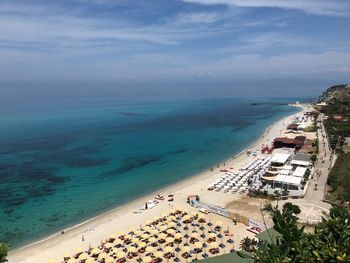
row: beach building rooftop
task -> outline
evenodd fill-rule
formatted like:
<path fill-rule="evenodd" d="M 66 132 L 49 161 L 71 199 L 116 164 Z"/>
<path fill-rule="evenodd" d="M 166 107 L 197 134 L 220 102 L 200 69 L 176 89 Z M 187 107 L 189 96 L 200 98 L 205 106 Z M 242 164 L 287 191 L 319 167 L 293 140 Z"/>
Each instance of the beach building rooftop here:
<path fill-rule="evenodd" d="M 291 162 L 292 165 L 303 166 L 310 166 L 312 164 L 311 157 L 309 154 L 301 153 L 296 153 L 292 161 Z"/>
<path fill-rule="evenodd" d="M 286 163 L 292 155 L 294 151 L 293 149 L 285 148 L 280 148 L 282 149 L 275 150 L 273 155 L 271 159 L 271 163 L 274 164 L 281 165 L 285 165 Z"/>
<path fill-rule="evenodd" d="M 297 167 L 295 171 L 293 172 L 292 176 L 299 177 L 303 177 L 306 172 L 307 168 L 305 167 Z"/>
<path fill-rule="evenodd" d="M 303 145 L 306 139 L 306 137 L 304 136 L 297 136 L 293 139 L 285 137 L 278 137 L 274 139 L 273 144 L 275 148 L 284 148 L 282 147 L 295 148 L 300 149 Z"/>
<path fill-rule="evenodd" d="M 283 235 L 276 231 L 274 227 L 272 227 L 268 229 L 256 235 L 256 236 L 260 241 L 264 241 L 269 243 L 274 242 Z"/>
<path fill-rule="evenodd" d="M 284 184 L 292 185 L 296 185 L 297 186 L 301 185 L 302 178 L 301 177 L 291 176 L 279 174 L 275 177 L 274 181 L 277 182 Z"/>

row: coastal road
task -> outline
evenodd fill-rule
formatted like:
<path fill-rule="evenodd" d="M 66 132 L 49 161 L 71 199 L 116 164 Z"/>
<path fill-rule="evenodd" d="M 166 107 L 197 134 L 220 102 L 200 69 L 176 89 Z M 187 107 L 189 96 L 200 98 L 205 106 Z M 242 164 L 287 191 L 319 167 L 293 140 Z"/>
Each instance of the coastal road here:
<path fill-rule="evenodd" d="M 303 200 L 307 203 L 311 203 L 322 207 L 324 204 L 323 199 L 324 201 L 326 190 L 327 180 L 330 170 L 334 163 L 334 155 L 329 145 L 325 128 L 323 124 L 324 114 L 320 112 L 320 122 L 316 125 L 318 126 L 317 133 L 318 138 L 319 150 L 318 158 L 315 165 L 315 171 L 309 183 L 307 191 Z"/>

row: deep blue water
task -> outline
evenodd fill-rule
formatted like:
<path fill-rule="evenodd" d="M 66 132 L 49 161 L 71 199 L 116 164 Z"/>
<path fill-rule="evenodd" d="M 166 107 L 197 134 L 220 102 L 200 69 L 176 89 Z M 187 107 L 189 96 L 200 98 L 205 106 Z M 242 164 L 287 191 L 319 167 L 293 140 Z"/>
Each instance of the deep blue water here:
<path fill-rule="evenodd" d="M 207 169 L 243 149 L 260 135 L 270 125 L 276 120 L 298 110 L 293 107 L 275 104 L 276 100 L 260 99 L 261 105 L 251 105 L 252 100 L 230 98 L 206 100 L 154 102 L 131 102 L 100 98 L 85 100 L 67 100 L 28 102 L 7 101 L 0 104 L 0 220 L 0 240 L 8 242 L 14 247 L 36 239 L 92 216 L 185 178 L 198 172 Z M 294 100 L 283 99 L 285 102 Z"/>

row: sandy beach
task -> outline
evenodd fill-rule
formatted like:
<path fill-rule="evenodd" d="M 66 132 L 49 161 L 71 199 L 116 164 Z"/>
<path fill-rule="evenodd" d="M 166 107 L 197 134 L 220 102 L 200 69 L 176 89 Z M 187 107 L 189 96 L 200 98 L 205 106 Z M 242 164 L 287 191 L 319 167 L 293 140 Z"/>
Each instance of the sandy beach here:
<path fill-rule="evenodd" d="M 254 158 L 243 151 L 238 155 L 225 161 L 220 167 L 216 167 L 212 170 L 205 171 L 190 178 L 133 201 L 123 206 L 116 208 L 64 231 L 64 234 L 57 233 L 37 242 L 15 250 L 10 251 L 8 259 L 10 263 L 46 262 L 50 259 L 54 259 L 60 263 L 64 254 L 72 254 L 78 248 L 86 249 L 90 246 L 95 246 L 108 237 L 117 231 L 126 230 L 131 227 L 139 227 L 149 220 L 155 217 L 167 212 L 172 208 L 178 208 L 191 210 L 195 210 L 186 203 L 187 195 L 198 194 L 203 202 L 213 204 L 224 207 L 229 203 L 243 197 L 239 194 L 226 193 L 211 191 L 207 191 L 208 185 L 214 181 L 222 174 L 219 170 L 230 167 L 238 169 Z M 271 144 L 272 140 L 283 132 L 290 121 L 299 112 L 282 119 L 270 126 L 262 136 L 247 148 L 252 152 L 256 152 L 261 156 L 260 149 L 263 144 Z M 145 210 L 140 213 L 135 213 L 146 201 L 154 198 L 158 193 L 164 196 L 170 194 L 174 194 L 174 202 L 168 202 L 166 198 L 155 207 L 151 209 Z M 239 240 L 248 235 L 253 235 L 247 231 L 245 226 L 241 224 L 237 224 L 233 230 L 235 240 Z M 220 216 L 211 214 L 209 215 L 214 220 Z M 234 247 L 238 249 L 239 242 L 236 242 Z M 84 241 L 81 239 L 84 235 Z"/>

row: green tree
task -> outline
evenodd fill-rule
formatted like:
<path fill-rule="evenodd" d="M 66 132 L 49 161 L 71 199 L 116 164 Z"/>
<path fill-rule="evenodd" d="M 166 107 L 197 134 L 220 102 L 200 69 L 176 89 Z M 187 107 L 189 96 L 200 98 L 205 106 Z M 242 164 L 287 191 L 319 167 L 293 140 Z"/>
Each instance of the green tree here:
<path fill-rule="evenodd" d="M 258 244 L 258 241 L 256 239 L 248 238 L 250 237 L 245 237 L 240 243 L 240 249 L 241 249 L 250 253 L 254 251 L 255 251 L 256 248 Z"/>
<path fill-rule="evenodd" d="M 311 262 L 350 262 L 350 214 L 344 207 L 333 207 L 328 216 L 324 217 L 320 223 L 316 225 L 314 233 L 304 233 L 304 227 L 299 227 L 297 223 L 297 216 L 300 212 L 299 207 L 290 203 L 286 203 L 283 207 L 281 211 L 277 209 L 273 209 L 272 214 L 275 230 L 282 235 L 271 243 L 263 242 L 253 253 L 254 262 L 285 263 L 294 262 L 298 263 Z"/>
<path fill-rule="evenodd" d="M 8 251 L 9 251 L 9 247 L 6 244 L 0 243 L 0 263 L 7 262 L 7 259 L 6 259 Z"/>

